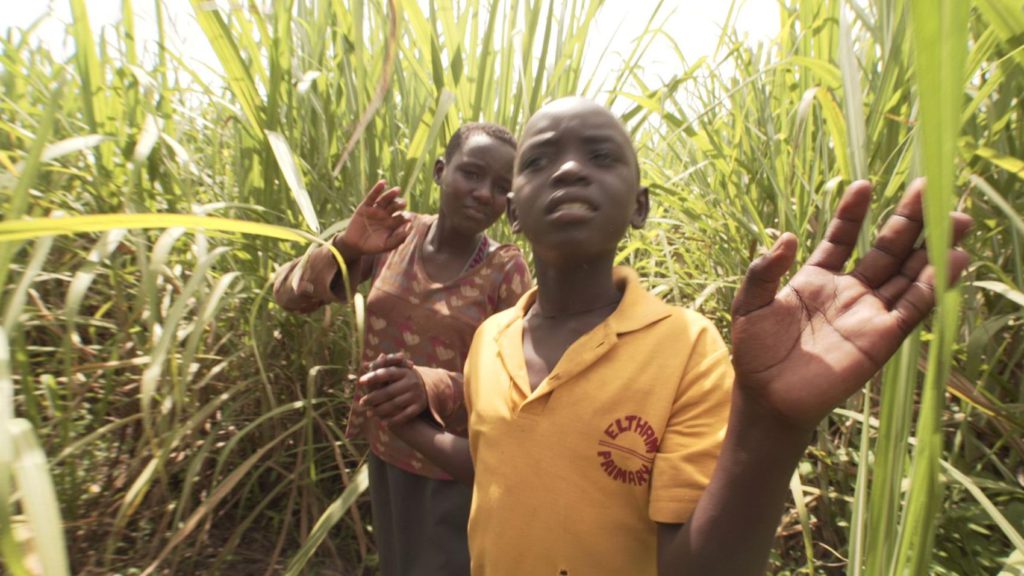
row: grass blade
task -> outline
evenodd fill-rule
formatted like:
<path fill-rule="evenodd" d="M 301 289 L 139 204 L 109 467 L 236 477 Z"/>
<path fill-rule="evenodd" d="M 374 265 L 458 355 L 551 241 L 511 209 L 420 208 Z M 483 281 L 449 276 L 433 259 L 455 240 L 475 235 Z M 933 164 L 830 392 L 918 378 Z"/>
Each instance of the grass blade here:
<path fill-rule="evenodd" d="M 368 468 L 364 462 L 353 476 L 350 483 L 342 493 L 324 512 L 317 521 L 306 538 L 302 546 L 289 563 L 285 572 L 285 576 L 297 576 L 304 573 L 306 564 L 334 526 L 339 522 L 345 513 L 368 487 Z"/>
<path fill-rule="evenodd" d="M 26 514 L 32 532 L 35 551 L 43 574 L 57 576 L 70 574 L 60 509 L 45 454 L 37 441 L 33 428 L 27 420 L 18 418 L 7 422 L 15 453 L 14 472 L 21 495 L 21 504 Z"/>
<path fill-rule="evenodd" d="M 929 260 L 935 268 L 935 285 L 937 308 L 934 339 L 929 347 L 928 366 L 917 430 L 918 445 L 914 455 L 911 487 L 903 523 L 896 568 L 901 573 L 923 575 L 928 573 L 936 529 L 934 519 L 941 501 L 942 489 L 939 478 L 938 461 L 944 447 L 940 427 L 946 378 L 949 372 L 960 304 L 959 290 L 949 287 L 948 249 L 951 244 L 952 232 L 948 214 L 955 206 L 955 166 L 967 47 L 967 29 L 968 3 L 961 0 L 911 0 L 913 37 L 917 56 L 916 76 L 921 119 L 918 136 L 922 151 L 924 169 L 929 182 L 925 195 L 926 238 Z"/>
<path fill-rule="evenodd" d="M 315 210 L 303 180 L 302 174 L 296 162 L 292 150 L 284 136 L 278 132 L 266 130 L 265 133 L 271 148 L 283 175 L 307 225 L 315 234 L 319 234 L 320 228 Z"/>
<path fill-rule="evenodd" d="M 224 70 L 227 83 L 242 107 L 246 121 L 254 138 L 260 138 L 265 121 L 262 100 L 234 39 L 226 23 L 214 4 L 200 0 L 191 0 L 196 19 L 206 35 Z"/>
<path fill-rule="evenodd" d="M 162 229 L 174 227 L 260 236 L 299 243 L 322 242 L 317 238 L 299 230 L 257 222 L 231 219 L 219 217 L 163 213 L 159 214 L 100 214 L 29 220 L 8 221 L 0 222 L 0 243 L 51 236 L 99 232 L 121 229 Z"/>

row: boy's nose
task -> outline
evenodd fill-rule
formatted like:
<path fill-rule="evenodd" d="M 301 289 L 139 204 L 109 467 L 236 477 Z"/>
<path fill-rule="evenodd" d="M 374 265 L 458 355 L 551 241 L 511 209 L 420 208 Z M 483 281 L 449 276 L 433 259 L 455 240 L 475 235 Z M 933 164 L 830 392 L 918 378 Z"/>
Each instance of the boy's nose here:
<path fill-rule="evenodd" d="M 563 161 L 552 175 L 552 184 L 556 186 L 564 186 L 572 184 L 576 184 L 588 181 L 584 167 L 581 162 L 572 157 Z"/>

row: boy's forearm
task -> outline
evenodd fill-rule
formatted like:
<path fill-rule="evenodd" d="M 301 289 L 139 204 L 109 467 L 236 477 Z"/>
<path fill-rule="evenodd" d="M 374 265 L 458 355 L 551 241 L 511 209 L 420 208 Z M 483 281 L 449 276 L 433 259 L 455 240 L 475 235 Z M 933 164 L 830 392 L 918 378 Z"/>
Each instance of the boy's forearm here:
<path fill-rule="evenodd" d="M 734 398 L 729 427 L 715 471 L 689 522 L 677 530 L 662 530 L 659 535 L 659 572 L 661 576 L 692 574 L 740 576 L 764 574 L 764 566 L 772 545 L 783 507 L 790 478 L 810 439 L 811 432 L 783 426 L 776 418 L 757 409 L 736 393 Z"/>
<path fill-rule="evenodd" d="M 461 483 L 472 486 L 474 479 L 474 470 L 468 442 L 466 438 L 440 430 L 420 419 L 415 419 L 407 424 L 395 427 L 391 430 L 407 444 Z"/>

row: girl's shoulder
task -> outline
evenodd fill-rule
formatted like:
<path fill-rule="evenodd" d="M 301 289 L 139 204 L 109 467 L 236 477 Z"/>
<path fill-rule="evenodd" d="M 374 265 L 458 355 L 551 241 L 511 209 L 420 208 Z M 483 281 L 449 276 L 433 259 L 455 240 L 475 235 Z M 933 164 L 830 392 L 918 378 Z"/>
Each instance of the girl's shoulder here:
<path fill-rule="evenodd" d="M 427 231 L 433 222 L 437 219 L 438 215 L 436 214 L 424 214 L 412 212 L 408 214 L 412 217 L 411 218 L 413 232 L 423 232 Z"/>
<path fill-rule="evenodd" d="M 487 258 L 497 262 L 514 263 L 522 261 L 525 265 L 525 260 L 522 251 L 517 245 L 509 243 L 500 243 L 487 236 L 488 247 L 487 245 Z"/>

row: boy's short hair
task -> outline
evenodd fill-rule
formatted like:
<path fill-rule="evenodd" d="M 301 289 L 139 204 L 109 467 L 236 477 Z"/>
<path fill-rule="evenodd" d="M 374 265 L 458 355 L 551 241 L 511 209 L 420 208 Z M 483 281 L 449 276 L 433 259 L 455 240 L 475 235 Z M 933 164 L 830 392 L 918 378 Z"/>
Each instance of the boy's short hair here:
<path fill-rule="evenodd" d="M 497 124 L 482 122 L 471 122 L 461 125 L 451 137 L 448 142 L 444 154 L 444 158 L 445 162 L 449 162 L 456 152 L 460 150 L 464 142 L 470 137 L 476 134 L 483 134 L 507 144 L 514 150 L 517 148 L 517 142 L 514 136 L 505 128 Z"/>

